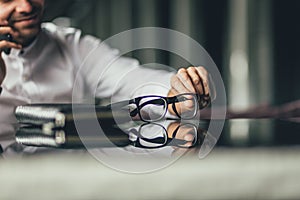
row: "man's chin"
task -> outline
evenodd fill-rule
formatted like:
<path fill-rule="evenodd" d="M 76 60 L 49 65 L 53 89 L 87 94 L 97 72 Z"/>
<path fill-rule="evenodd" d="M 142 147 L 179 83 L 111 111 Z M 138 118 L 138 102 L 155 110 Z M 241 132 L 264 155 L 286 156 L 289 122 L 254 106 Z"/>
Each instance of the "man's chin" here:
<path fill-rule="evenodd" d="M 37 36 L 40 30 L 40 28 L 38 27 L 25 27 L 27 28 L 23 28 L 18 30 L 19 34 L 19 36 L 18 38 L 14 38 L 15 41 L 20 44 L 24 47 L 28 46 Z"/>

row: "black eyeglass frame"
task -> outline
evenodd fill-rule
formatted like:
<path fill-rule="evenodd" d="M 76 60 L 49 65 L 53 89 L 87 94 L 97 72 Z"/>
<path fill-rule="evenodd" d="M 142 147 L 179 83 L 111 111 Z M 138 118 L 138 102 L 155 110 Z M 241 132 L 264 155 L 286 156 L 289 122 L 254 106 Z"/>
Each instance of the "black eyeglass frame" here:
<path fill-rule="evenodd" d="M 133 117 L 137 115 L 138 114 L 141 120 L 145 122 L 154 122 L 162 120 L 165 116 L 167 112 L 168 108 L 168 104 L 172 104 L 172 108 L 174 112 L 179 119 L 186 119 L 186 120 L 194 118 L 197 114 L 199 109 L 202 109 L 208 106 L 211 102 L 211 100 L 210 95 L 206 94 L 201 94 L 203 95 L 192 93 L 184 93 L 171 97 L 167 97 L 156 95 L 150 95 L 138 97 L 132 99 L 114 103 L 107 106 L 111 107 L 109 108 L 118 107 L 123 107 L 131 104 L 135 104 L 137 108 L 131 111 L 130 112 L 130 116 Z M 159 101 L 161 100 L 165 103 L 160 103 L 156 105 L 165 105 L 165 110 L 161 117 L 157 119 L 153 120 L 144 119 L 144 118 L 141 113 L 141 108 L 142 108 L 147 105 L 157 103 L 154 101 Z M 192 96 L 197 103 L 196 104 L 195 110 L 192 116 L 183 118 L 177 111 L 175 103 L 182 102 L 186 100 L 183 96 Z M 150 97 L 156 98 L 158 98 L 151 101 L 148 101 L 140 105 L 140 101 L 143 99 L 148 98 L 152 98 Z M 184 98 L 180 102 L 180 97 Z"/>
<path fill-rule="evenodd" d="M 135 134 L 138 138 L 134 141 L 131 141 L 131 145 L 135 147 L 149 149 L 156 149 L 168 146 L 170 146 L 182 148 L 191 148 L 195 147 L 198 143 L 198 132 L 197 127 L 193 124 L 187 123 L 179 124 L 176 128 L 172 134 L 172 138 L 168 137 L 168 132 L 165 128 L 165 127 L 159 124 L 155 123 L 148 122 L 146 123 L 145 123 L 140 126 L 137 132 L 136 129 L 132 129 L 128 132 Z M 189 125 L 193 127 L 195 131 L 194 138 L 193 142 L 192 140 L 192 145 L 188 146 L 184 146 L 188 141 L 176 138 L 178 131 L 181 127 L 186 125 Z M 144 126 L 148 126 L 149 125 L 156 125 L 161 127 L 164 131 L 164 137 L 148 138 L 144 137 L 141 135 L 141 131 Z M 140 143 L 140 139 L 150 143 L 156 144 L 160 144 L 162 145 L 152 147 L 148 146 L 146 146 Z"/>

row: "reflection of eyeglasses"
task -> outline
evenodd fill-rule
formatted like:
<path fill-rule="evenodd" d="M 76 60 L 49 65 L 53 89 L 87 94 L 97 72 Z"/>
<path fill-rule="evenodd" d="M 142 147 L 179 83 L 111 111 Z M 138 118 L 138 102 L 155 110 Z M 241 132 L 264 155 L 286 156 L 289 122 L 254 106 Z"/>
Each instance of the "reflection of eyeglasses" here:
<path fill-rule="evenodd" d="M 183 148 L 190 148 L 195 146 L 199 143 L 198 138 L 198 132 L 196 126 L 192 124 L 181 124 L 173 131 L 172 136 L 173 137 L 168 137 L 168 133 L 166 129 L 162 126 L 160 124 L 152 123 L 146 123 L 142 125 L 141 125 L 138 130 L 136 129 L 130 129 L 129 132 L 130 136 L 134 138 L 131 145 L 135 146 L 135 147 L 151 149 L 159 148 L 167 146 L 173 146 Z M 183 139 L 179 139 L 177 138 L 183 135 L 188 135 L 186 134 L 191 134 L 193 137 L 193 141 L 187 141 Z"/>
<path fill-rule="evenodd" d="M 139 116 L 142 121 L 149 122 L 153 122 L 161 120 L 165 117 L 168 109 L 168 105 L 171 104 L 174 112 L 180 119 L 190 119 L 194 118 L 197 114 L 198 110 L 204 108 L 210 104 L 211 100 L 209 95 L 202 95 L 190 93 L 186 93 L 171 97 L 167 97 L 152 95 L 139 97 L 126 101 L 119 102 L 109 105 L 113 110 L 114 106 L 116 108 L 128 106 L 129 112 L 131 117 Z"/>

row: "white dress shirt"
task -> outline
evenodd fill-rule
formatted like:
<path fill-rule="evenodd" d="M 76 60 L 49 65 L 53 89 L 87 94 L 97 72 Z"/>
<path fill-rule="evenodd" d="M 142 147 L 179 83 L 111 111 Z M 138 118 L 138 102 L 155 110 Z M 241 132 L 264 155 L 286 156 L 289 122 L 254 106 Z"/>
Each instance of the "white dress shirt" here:
<path fill-rule="evenodd" d="M 7 70 L 7 74 L 2 85 L 3 89 L 0 99 L 0 107 L 1 111 L 0 122 L 10 122 L 14 120 L 13 113 L 15 106 L 23 104 L 34 103 L 60 103 L 83 102 L 96 96 L 100 98 L 110 98 L 114 101 L 124 100 L 137 96 L 148 94 L 155 94 L 166 95 L 170 87 L 170 79 L 173 73 L 162 70 L 156 70 L 141 67 L 138 61 L 130 58 L 119 57 L 119 51 L 111 48 L 103 43 L 98 39 L 89 35 L 83 36 L 79 29 L 59 27 L 51 23 L 44 23 L 42 26 L 42 31 L 31 45 L 21 50 L 12 49 L 10 55 L 2 54 Z"/>

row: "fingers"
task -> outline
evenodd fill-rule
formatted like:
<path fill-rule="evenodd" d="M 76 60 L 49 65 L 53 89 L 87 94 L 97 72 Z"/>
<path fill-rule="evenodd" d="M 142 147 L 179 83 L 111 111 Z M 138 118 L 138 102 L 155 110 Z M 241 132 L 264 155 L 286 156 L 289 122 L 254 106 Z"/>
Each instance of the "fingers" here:
<path fill-rule="evenodd" d="M 209 94 L 208 74 L 205 68 L 201 67 L 190 67 L 187 69 L 182 68 L 178 70 L 177 74 L 172 77 L 171 82 L 172 89 L 175 94 L 189 93 L 208 94 Z"/>
<path fill-rule="evenodd" d="M 210 83 L 209 79 L 209 75 L 204 67 L 190 67 L 186 69 L 184 68 L 179 69 L 177 73 L 171 79 L 171 88 L 168 95 L 170 97 L 186 93 L 192 93 L 202 95 L 206 95 L 209 97 L 205 97 L 198 99 L 199 109 L 206 107 L 210 102 L 210 90 L 209 83 Z M 185 113 L 186 118 L 187 116 L 191 117 L 195 114 L 194 109 L 196 108 L 195 105 L 196 102 L 191 100 L 192 101 L 186 101 L 168 105 L 168 109 L 170 113 L 179 117 L 183 117 L 180 114 Z"/>
<path fill-rule="evenodd" d="M 9 48 L 21 49 L 22 47 L 22 46 L 13 42 L 8 41 L 4 40 L 1 40 L 0 43 L 0 51 L 2 52 L 4 49 Z"/>
<path fill-rule="evenodd" d="M 181 82 L 184 87 L 185 91 L 188 92 L 195 93 L 196 91 L 194 87 L 193 79 L 194 77 L 189 74 L 189 71 L 183 68 L 181 68 L 180 70 L 179 68 L 179 72 L 178 70 L 177 76 Z"/>
<path fill-rule="evenodd" d="M 12 41 L 7 41 L 9 40 L 5 37 L 4 36 L 8 34 L 10 34 L 13 38 L 17 37 L 17 34 L 11 27 L 7 26 L 0 26 L 0 37 L 1 35 L 0 44 L 0 52 L 1 52 L 6 49 L 12 48 L 21 49 L 22 47 L 21 45 L 16 43 Z"/>
<path fill-rule="evenodd" d="M 0 35 L 10 34 L 14 37 L 18 37 L 19 35 L 20 34 L 11 27 L 9 26 L 1 26 L 0 24 Z"/>
<path fill-rule="evenodd" d="M 182 78 L 179 72 L 171 78 L 171 89 L 174 95 L 176 95 L 180 93 L 187 93 L 192 92 L 187 88 L 186 84 L 187 85 L 186 81 Z"/>
<path fill-rule="evenodd" d="M 1 37 L 0 41 L 0 85 L 1 85 L 5 78 L 6 74 L 6 68 L 3 58 L 2 60 L 2 55 L 1 53 L 6 49 L 13 48 L 17 48 L 17 49 L 21 48 L 21 46 L 15 43 L 5 40 L 5 37 Z M 2 25 L 1 27 L 0 25 L 0 36 L 2 36 L 8 34 L 14 34 L 14 32 L 11 27 Z"/>
<path fill-rule="evenodd" d="M 195 93 L 202 94 L 204 93 L 203 81 L 204 77 L 203 78 L 199 72 L 198 74 L 198 69 L 197 71 L 196 67 L 189 67 L 187 70 L 187 71 L 189 75 L 193 81 L 193 86 L 195 89 Z"/>
<path fill-rule="evenodd" d="M 209 82 L 208 78 L 209 74 L 208 73 L 204 67 L 195 67 L 197 68 L 193 68 L 197 71 L 198 74 L 201 78 L 201 84 L 204 91 L 201 92 L 204 92 L 200 94 L 206 94 L 207 96 L 210 92 L 209 86 Z"/>

